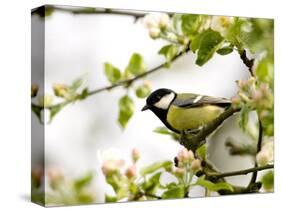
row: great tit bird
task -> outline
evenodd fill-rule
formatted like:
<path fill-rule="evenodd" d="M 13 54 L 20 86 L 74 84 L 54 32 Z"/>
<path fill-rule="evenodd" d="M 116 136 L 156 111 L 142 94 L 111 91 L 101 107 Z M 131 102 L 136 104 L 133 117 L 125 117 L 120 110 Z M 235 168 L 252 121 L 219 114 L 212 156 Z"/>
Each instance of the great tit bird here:
<path fill-rule="evenodd" d="M 180 93 L 178 94 L 172 90 L 163 88 L 161 88 L 151 93 L 148 97 L 146 101 L 146 105 L 142 108 L 142 112 L 148 109 L 152 111 L 163 123 L 167 128 L 177 133 L 187 132 L 198 129 L 212 121 L 216 118 L 231 104 L 230 100 L 224 98 L 220 98 L 201 95 L 189 93 Z"/>

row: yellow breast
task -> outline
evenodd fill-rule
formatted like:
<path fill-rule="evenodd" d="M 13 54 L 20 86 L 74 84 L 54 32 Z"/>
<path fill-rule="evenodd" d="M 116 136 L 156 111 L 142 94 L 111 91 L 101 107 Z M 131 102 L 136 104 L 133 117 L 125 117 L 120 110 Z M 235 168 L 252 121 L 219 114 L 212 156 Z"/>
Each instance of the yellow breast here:
<path fill-rule="evenodd" d="M 217 106 L 214 106 L 210 105 L 197 108 L 196 107 L 192 108 L 188 108 L 178 107 L 174 105 L 171 105 L 168 112 L 167 117 L 167 122 L 175 129 L 179 131 L 192 129 L 196 129 L 203 125 L 204 125 L 210 122 L 219 116 L 223 111 L 223 109 Z"/>

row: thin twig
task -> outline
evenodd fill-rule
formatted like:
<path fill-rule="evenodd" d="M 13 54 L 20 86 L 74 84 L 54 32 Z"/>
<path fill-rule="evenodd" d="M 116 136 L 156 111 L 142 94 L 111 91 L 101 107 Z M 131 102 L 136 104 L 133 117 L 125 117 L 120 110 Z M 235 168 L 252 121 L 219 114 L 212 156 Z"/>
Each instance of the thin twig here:
<path fill-rule="evenodd" d="M 248 68 L 249 72 L 251 76 L 255 76 L 254 75 L 253 71 L 254 59 L 249 59 L 246 54 L 246 50 L 240 50 L 242 51 L 238 51 L 240 55 L 240 57 L 243 62 Z"/>
<path fill-rule="evenodd" d="M 116 15 L 133 17 L 136 20 L 143 17 L 148 14 L 148 12 L 142 11 L 127 10 L 119 9 L 98 8 L 83 7 L 81 8 L 62 6 L 57 6 L 47 5 L 43 7 L 41 7 L 32 11 L 32 14 L 38 14 L 42 17 L 46 16 L 45 15 L 45 10 L 48 9 L 54 11 L 58 11 L 66 13 L 70 13 L 74 15 Z M 171 16 L 175 13 L 169 12 L 164 12 L 166 13 L 170 16 Z"/>
<path fill-rule="evenodd" d="M 112 9 L 94 8 L 87 8 L 77 9 L 69 7 L 54 7 L 54 9 L 58 11 L 71 13 L 77 15 L 101 15 L 108 14 L 126 16 L 130 16 L 135 18 L 136 19 L 143 17 L 148 13 L 138 12 L 129 11 Z"/>
<path fill-rule="evenodd" d="M 152 194 L 148 193 L 143 193 L 143 197 L 144 196 L 150 197 L 158 199 L 162 199 L 162 197 Z"/>
<path fill-rule="evenodd" d="M 253 173 L 263 170 L 270 169 L 274 168 L 274 165 L 266 165 L 264 166 L 260 166 L 247 169 L 237 171 L 221 173 L 217 173 L 207 174 L 207 176 L 213 178 L 213 179 L 217 179 L 227 177 L 241 175 L 246 175 L 250 173 L 255 172 Z"/>
<path fill-rule="evenodd" d="M 261 120 L 259 118 L 259 135 L 257 144 L 257 148 L 256 152 L 257 154 L 260 150 L 261 151 L 262 144 L 263 132 L 263 128 Z M 254 171 L 248 186 L 249 187 L 256 182 L 257 176 L 257 171 Z M 258 167 L 257 161 L 255 159 L 255 167 Z"/>
<path fill-rule="evenodd" d="M 161 69 L 166 67 L 167 63 L 165 62 L 149 70 L 132 78 L 125 80 L 123 80 L 114 84 L 107 86 L 102 87 L 95 90 L 89 91 L 87 98 L 88 97 L 94 95 L 101 92 L 111 90 L 111 89 L 125 85 L 129 85 L 133 83 L 135 81 L 140 79 L 157 71 Z M 73 101 L 69 100 L 67 100 L 62 102 L 54 105 L 49 106 L 44 108 L 44 106 L 35 105 L 33 104 L 35 106 L 41 109 L 51 109 L 55 107 L 58 107 L 62 105 L 66 105 L 76 101 L 78 101 L 79 98 Z M 173 62 L 183 55 L 189 51 L 189 48 L 188 48 L 184 51 L 179 52 L 174 58 L 173 58 L 171 62 Z"/>

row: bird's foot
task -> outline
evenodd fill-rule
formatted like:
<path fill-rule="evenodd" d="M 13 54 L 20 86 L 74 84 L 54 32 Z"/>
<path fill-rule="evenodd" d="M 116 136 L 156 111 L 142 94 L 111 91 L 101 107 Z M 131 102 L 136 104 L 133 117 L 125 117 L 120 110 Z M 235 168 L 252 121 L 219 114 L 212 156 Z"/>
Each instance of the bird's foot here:
<path fill-rule="evenodd" d="M 186 135 L 185 130 L 183 130 L 180 132 L 180 136 L 179 143 L 184 146 L 184 142 L 185 143 L 187 139 L 186 140 Z"/>
<path fill-rule="evenodd" d="M 180 133 L 180 138 L 179 143 L 187 148 L 192 150 L 193 151 L 197 151 L 195 150 L 206 142 L 205 140 L 204 140 L 198 143 L 199 142 L 194 143 L 192 140 L 192 138 L 198 134 L 201 130 L 201 128 L 197 128 L 199 129 L 182 130 Z"/>
<path fill-rule="evenodd" d="M 201 130 L 199 129 L 190 129 L 188 130 L 182 130 L 180 133 L 180 144 L 183 145 L 185 144 L 183 143 L 187 143 L 189 139 L 190 138 L 195 135 Z"/>
<path fill-rule="evenodd" d="M 194 135 L 198 133 L 198 131 L 199 133 L 201 129 L 199 128 L 195 129 L 193 129 L 183 130 L 184 134 L 187 135 Z"/>

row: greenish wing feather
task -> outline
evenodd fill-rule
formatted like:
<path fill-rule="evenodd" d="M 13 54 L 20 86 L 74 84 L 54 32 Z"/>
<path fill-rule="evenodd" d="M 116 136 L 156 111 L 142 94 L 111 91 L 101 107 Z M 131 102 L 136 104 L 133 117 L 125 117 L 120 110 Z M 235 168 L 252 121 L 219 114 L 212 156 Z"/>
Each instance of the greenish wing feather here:
<path fill-rule="evenodd" d="M 195 99 L 198 95 L 197 94 L 185 93 L 180 93 L 182 94 L 177 94 L 177 96 L 173 103 L 175 105 L 179 107 L 184 107 L 192 105 Z"/>
<path fill-rule="evenodd" d="M 223 107 L 226 107 L 230 105 L 231 103 L 229 99 L 217 97 L 206 96 L 202 96 L 202 98 L 195 102 L 196 98 L 201 95 L 196 94 L 185 93 L 181 94 L 178 94 L 176 98 L 173 103 L 175 105 L 179 107 L 196 107 L 204 105 L 215 105 Z"/>

